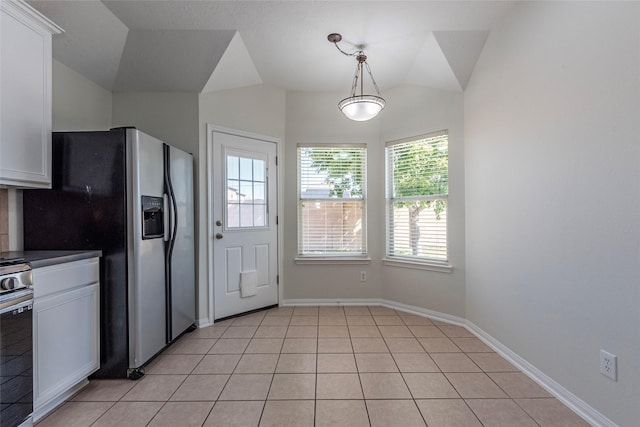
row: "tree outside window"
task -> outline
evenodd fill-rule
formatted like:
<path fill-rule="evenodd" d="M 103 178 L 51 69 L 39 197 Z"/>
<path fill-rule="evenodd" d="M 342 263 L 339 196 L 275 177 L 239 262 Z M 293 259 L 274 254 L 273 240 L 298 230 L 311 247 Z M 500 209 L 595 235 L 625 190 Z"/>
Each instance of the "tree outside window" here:
<path fill-rule="evenodd" d="M 447 261 L 447 219 L 448 177 L 448 137 L 445 132 L 387 144 L 387 200 L 388 204 L 387 225 L 388 230 L 387 239 L 388 256 L 410 258 L 420 260 Z"/>
<path fill-rule="evenodd" d="M 358 256 L 366 254 L 365 200 L 366 190 L 366 148 L 364 144 L 352 145 L 302 145 L 298 146 L 298 251 L 300 256 Z"/>

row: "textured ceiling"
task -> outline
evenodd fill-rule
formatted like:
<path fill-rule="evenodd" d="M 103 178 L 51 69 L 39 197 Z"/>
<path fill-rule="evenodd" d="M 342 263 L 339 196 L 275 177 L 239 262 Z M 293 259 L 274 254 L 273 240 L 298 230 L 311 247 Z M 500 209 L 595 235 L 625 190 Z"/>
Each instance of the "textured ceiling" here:
<path fill-rule="evenodd" d="M 329 33 L 338 32 L 343 35 L 342 49 L 353 52 L 356 45 L 364 45 L 370 67 L 381 90 L 407 83 L 455 91 L 464 89 L 489 32 L 511 6 L 513 2 L 457 1 L 184 1 L 179 0 L 167 1 L 91 1 L 41 0 L 28 2 L 65 29 L 65 33 L 54 38 L 54 58 L 108 89 L 115 91 L 181 91 L 196 92 L 226 89 L 263 83 L 298 91 L 349 91 L 356 61 L 339 53 L 325 38 Z"/>

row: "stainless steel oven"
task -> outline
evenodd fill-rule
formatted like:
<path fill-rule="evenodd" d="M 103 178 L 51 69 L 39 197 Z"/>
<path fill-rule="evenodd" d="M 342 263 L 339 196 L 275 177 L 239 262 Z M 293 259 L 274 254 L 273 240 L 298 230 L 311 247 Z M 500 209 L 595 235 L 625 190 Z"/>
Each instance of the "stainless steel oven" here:
<path fill-rule="evenodd" d="M 0 257 L 0 427 L 30 426 L 33 407 L 33 359 L 32 318 L 33 296 L 31 267 L 23 259 Z"/>

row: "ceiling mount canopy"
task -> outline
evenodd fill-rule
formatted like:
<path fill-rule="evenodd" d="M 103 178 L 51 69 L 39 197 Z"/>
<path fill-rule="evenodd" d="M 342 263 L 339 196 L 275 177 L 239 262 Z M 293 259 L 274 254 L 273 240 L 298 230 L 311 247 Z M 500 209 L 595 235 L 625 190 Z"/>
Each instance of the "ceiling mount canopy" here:
<path fill-rule="evenodd" d="M 369 66 L 367 62 L 367 57 L 364 53 L 364 49 L 365 45 L 356 45 L 356 51 L 352 53 L 344 52 L 337 44 L 343 39 L 339 33 L 332 33 L 327 36 L 328 41 L 334 44 L 339 51 L 345 55 L 355 57 L 357 61 L 357 65 L 353 80 L 351 92 L 350 96 L 340 101 L 338 104 L 340 111 L 348 118 L 355 121 L 366 121 L 375 117 L 385 106 L 385 101 L 381 96 L 377 85 L 373 77 Z M 371 80 L 377 95 L 364 95 L 364 72 L 365 68 Z M 357 92 L 359 86 L 359 94 Z"/>

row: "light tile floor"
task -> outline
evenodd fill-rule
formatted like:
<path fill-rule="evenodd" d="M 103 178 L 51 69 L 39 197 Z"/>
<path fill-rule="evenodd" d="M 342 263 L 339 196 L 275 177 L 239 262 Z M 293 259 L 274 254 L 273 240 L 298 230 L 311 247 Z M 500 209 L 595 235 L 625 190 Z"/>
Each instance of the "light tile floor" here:
<path fill-rule="evenodd" d="M 45 419 L 38 423 L 38 427 L 66 426 L 206 426 L 237 427 L 276 426 L 280 427 L 363 426 L 496 426 L 515 427 L 538 426 L 584 426 L 588 424 L 463 328 L 379 306 L 347 306 L 343 307 L 283 307 L 237 317 L 187 334 L 152 362 L 141 380 L 95 380 Z"/>

